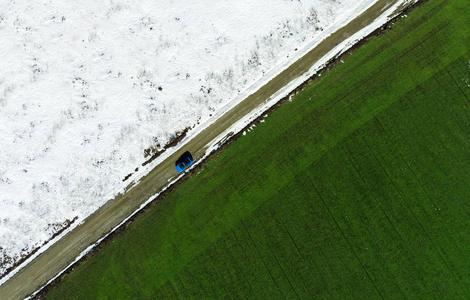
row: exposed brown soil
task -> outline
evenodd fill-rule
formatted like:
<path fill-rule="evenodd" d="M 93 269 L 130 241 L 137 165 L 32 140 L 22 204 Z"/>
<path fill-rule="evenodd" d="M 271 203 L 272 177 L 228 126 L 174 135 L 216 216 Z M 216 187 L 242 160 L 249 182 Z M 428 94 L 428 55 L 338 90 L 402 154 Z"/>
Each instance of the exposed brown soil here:
<path fill-rule="evenodd" d="M 182 131 L 178 131 L 162 149 L 159 143 L 153 147 L 148 148 L 144 150 L 144 157 L 146 158 L 150 156 L 150 158 L 143 163 L 142 162 L 142 166 L 144 166 L 150 163 L 157 158 L 169 148 L 176 146 L 187 134 L 191 127 L 187 127 Z M 123 182 L 129 179 L 134 173 L 128 173 L 130 174 L 126 175 L 124 179 L 122 180 Z M 139 171 L 136 167 L 135 172 Z"/>
<path fill-rule="evenodd" d="M 144 166 L 148 164 L 154 160 L 159 156 L 166 150 L 169 148 L 176 146 L 187 134 L 191 127 L 186 127 L 183 131 L 179 131 L 175 133 L 175 134 L 165 146 L 160 151 L 160 144 L 157 144 L 156 147 L 152 147 L 145 150 L 144 151 L 144 157 L 146 157 L 150 156 L 150 159 L 149 159 L 142 164 L 142 166 Z"/>

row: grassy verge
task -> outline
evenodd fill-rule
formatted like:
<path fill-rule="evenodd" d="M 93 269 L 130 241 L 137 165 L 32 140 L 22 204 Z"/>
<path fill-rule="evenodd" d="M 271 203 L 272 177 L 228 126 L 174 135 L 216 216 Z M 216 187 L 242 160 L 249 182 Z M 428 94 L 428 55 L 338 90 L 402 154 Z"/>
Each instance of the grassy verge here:
<path fill-rule="evenodd" d="M 437 297 L 468 298 L 470 294 L 470 209 L 466 200 L 470 198 L 470 30 L 470 0 L 445 1 L 429 0 L 393 26 L 393 30 L 371 41 L 325 75 L 224 151 L 197 175 L 190 178 L 165 200 L 130 225 L 125 232 L 67 276 L 46 295 L 46 299 L 101 298 L 258 298 L 433 298 Z"/>

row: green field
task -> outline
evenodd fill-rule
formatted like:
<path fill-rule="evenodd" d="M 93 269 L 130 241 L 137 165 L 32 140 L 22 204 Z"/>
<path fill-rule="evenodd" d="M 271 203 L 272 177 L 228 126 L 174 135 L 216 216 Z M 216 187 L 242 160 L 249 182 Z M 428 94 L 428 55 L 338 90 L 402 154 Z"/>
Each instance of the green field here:
<path fill-rule="evenodd" d="M 99 252 L 68 275 L 46 295 L 46 299 L 166 299 L 171 298 L 306 299 L 317 298 L 336 299 L 405 298 L 416 299 L 445 298 L 462 299 L 470 296 L 470 0 L 429 0 L 392 26 L 391 30 L 367 43 L 286 104 L 208 163 L 200 173 L 189 178 L 161 203 L 154 206 Z"/>

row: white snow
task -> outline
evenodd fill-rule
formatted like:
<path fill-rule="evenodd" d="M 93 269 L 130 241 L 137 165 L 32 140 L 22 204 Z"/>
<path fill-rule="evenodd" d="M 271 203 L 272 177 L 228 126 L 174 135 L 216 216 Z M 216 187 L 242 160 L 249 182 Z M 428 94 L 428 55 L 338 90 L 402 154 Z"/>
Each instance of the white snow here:
<path fill-rule="evenodd" d="M 0 149 L 0 276 L 20 257 L 46 242 L 62 222 L 78 217 L 78 223 L 119 192 L 132 180 L 138 180 L 165 156 L 143 168 L 144 149 L 166 144 L 176 131 L 198 124 L 188 135 L 188 139 L 316 44 L 335 28 L 343 25 L 377 0 L 318 0 L 292 1 L 279 0 L 235 1 L 144 1 L 41 1 L 11 0 L 0 5 Z M 130 180 L 123 183 L 121 179 L 138 168 Z"/>

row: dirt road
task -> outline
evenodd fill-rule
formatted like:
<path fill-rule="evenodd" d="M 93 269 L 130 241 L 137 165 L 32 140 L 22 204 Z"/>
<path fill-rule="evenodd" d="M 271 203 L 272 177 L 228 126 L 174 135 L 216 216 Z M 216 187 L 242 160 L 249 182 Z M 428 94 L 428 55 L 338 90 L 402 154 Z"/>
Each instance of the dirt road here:
<path fill-rule="evenodd" d="M 327 38 L 316 47 L 262 87 L 256 92 L 248 97 L 203 131 L 189 142 L 181 149 L 157 166 L 134 187 L 127 193 L 109 201 L 86 219 L 82 224 L 70 232 L 22 269 L 0 287 L 0 299 L 21 299 L 30 295 L 67 266 L 84 250 L 103 236 L 133 212 L 150 197 L 167 185 L 169 179 L 177 175 L 174 164 L 179 155 L 188 150 L 192 153 L 195 159 L 199 159 L 205 154 L 207 145 L 234 123 L 251 111 L 263 103 L 271 96 L 294 79 L 307 72 L 311 67 L 316 62 L 344 40 L 372 22 L 388 8 L 399 0 L 380 0 L 348 24 Z"/>

